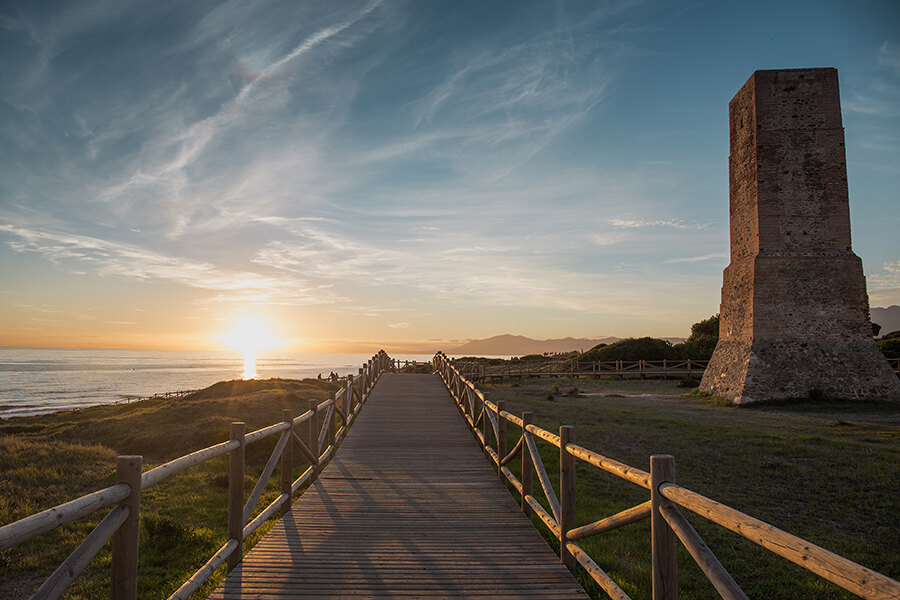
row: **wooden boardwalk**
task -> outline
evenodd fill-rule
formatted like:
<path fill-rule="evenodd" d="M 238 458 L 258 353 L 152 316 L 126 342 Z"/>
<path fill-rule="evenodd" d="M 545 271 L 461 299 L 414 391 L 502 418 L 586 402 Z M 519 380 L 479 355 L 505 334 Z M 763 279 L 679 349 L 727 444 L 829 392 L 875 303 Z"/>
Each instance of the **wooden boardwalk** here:
<path fill-rule="evenodd" d="M 438 376 L 384 374 L 333 460 L 287 514 L 228 576 L 210 598 L 220 599 L 373 598 L 584 599 L 588 597 L 515 503 L 483 455 Z"/>

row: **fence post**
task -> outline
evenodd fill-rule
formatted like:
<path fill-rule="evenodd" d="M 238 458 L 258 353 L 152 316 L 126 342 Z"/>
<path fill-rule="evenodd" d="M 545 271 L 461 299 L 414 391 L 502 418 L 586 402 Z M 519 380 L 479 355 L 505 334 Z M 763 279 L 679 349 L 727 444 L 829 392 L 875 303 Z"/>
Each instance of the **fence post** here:
<path fill-rule="evenodd" d="M 281 510 L 281 514 L 285 513 L 290 509 L 291 503 L 291 494 L 293 463 L 293 437 L 292 426 L 293 418 L 290 409 L 283 409 L 283 420 L 288 427 L 287 433 L 289 437 L 282 453 L 281 462 L 281 490 L 282 494 L 288 494 L 288 498 L 285 501 Z"/>
<path fill-rule="evenodd" d="M 347 422 L 346 425 L 349 432 L 349 426 L 352 415 L 353 404 L 352 393 L 352 389 L 349 383 L 345 385 L 343 399 L 344 397 L 344 404 L 345 414 L 347 418 Z"/>
<path fill-rule="evenodd" d="M 659 510 L 660 503 L 666 501 L 659 491 L 659 486 L 665 482 L 675 483 L 675 469 L 674 458 L 670 455 L 653 455 L 650 457 L 651 493 L 652 571 L 653 578 L 652 591 L 652 600 L 677 600 L 677 563 L 675 534 L 668 525 Z"/>
<path fill-rule="evenodd" d="M 574 426 L 561 426 L 559 430 L 560 442 L 560 524 L 560 555 L 561 561 L 570 571 L 575 572 L 577 565 L 575 557 L 567 548 L 567 531 L 574 529 L 576 504 L 575 491 L 575 457 L 566 450 L 566 445 L 575 441 Z"/>
<path fill-rule="evenodd" d="M 112 600 L 135 600 L 137 593 L 137 578 L 139 543 L 139 524 L 141 493 L 142 456 L 136 455 L 117 456 L 116 471 L 116 479 L 118 483 L 127 483 L 131 488 L 131 493 L 121 504 L 129 509 L 129 516 L 112 537 L 111 596 Z"/>
<path fill-rule="evenodd" d="M 494 433 L 492 427 L 490 419 L 488 415 L 490 411 L 486 399 L 482 401 L 482 407 L 485 412 L 482 425 L 483 425 L 483 433 L 485 437 L 485 446 L 490 448 L 493 444 L 492 438 Z"/>
<path fill-rule="evenodd" d="M 318 457 L 320 453 L 320 450 L 318 446 L 318 435 L 319 431 L 318 424 L 318 400 L 308 400 L 308 410 L 313 411 L 313 414 L 307 422 L 307 446 L 313 454 L 314 456 Z"/>
<path fill-rule="evenodd" d="M 243 534 L 243 512 L 245 484 L 245 439 L 246 425 L 242 422 L 233 422 L 230 428 L 230 439 L 239 441 L 241 445 L 230 453 L 229 470 L 228 528 L 228 538 L 236 540 L 238 544 L 235 550 L 229 555 L 227 568 L 229 572 L 241 562 L 242 556 Z"/>
<path fill-rule="evenodd" d="M 522 465 L 521 480 L 523 492 L 522 493 L 522 512 L 531 519 L 533 511 L 531 507 L 525 499 L 526 496 L 533 495 L 533 476 L 534 472 L 532 459 L 527 445 L 523 442 L 521 451 L 522 461 Z M 523 424 L 522 431 L 523 438 L 526 434 L 526 426 L 532 423 L 533 417 L 533 412 L 523 412 L 522 417 Z"/>
<path fill-rule="evenodd" d="M 497 404 L 498 434 L 497 445 L 498 461 L 503 461 L 507 453 L 507 420 L 500 415 L 505 409 L 504 401 L 498 399 Z M 501 466 L 498 462 L 498 473 L 503 481 L 506 480 L 501 471 Z"/>
<path fill-rule="evenodd" d="M 352 374 L 348 374 L 346 384 L 347 395 L 349 403 L 348 406 L 348 410 L 354 410 L 354 399 L 353 395 L 354 391 L 354 379 Z"/>

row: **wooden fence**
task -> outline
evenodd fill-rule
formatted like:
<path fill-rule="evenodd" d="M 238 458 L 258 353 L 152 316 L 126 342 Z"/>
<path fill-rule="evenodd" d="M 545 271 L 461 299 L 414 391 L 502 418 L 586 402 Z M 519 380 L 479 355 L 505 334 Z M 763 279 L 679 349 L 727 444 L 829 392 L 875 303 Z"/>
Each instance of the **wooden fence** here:
<path fill-rule="evenodd" d="M 571 360 L 562 362 L 544 361 L 507 361 L 503 364 L 490 365 L 479 362 L 452 359 L 452 364 L 465 377 L 474 383 L 500 383 L 516 381 L 524 378 L 559 377 L 579 378 L 584 377 L 617 377 L 621 379 L 628 377 L 661 377 L 665 379 L 669 377 L 701 377 L 710 361 L 698 359 L 615 361 L 585 361 Z M 900 378 L 900 358 L 887 358 L 888 364 Z"/>
<path fill-rule="evenodd" d="M 372 357 L 359 371 L 358 377 L 349 376 L 334 397 L 323 402 L 311 400 L 307 411 L 295 418 L 285 409 L 282 422 L 248 433 L 244 423 L 232 423 L 230 440 L 181 457 L 142 473 L 142 456 L 118 456 L 116 468 L 117 484 L 0 527 L 0 551 L 8 549 L 61 526 L 109 507 L 114 507 L 84 540 L 50 576 L 32 597 L 33 600 L 49 600 L 58 598 L 108 541 L 112 538 L 111 596 L 112 600 L 135 600 L 137 591 L 138 537 L 141 492 L 189 468 L 226 454 L 230 456 L 227 530 L 228 540 L 202 567 L 168 599 L 186 599 L 214 574 L 227 560 L 229 571 L 241 562 L 243 542 L 268 519 L 289 509 L 293 495 L 315 479 L 330 459 L 359 413 L 376 381 L 383 372 L 394 368 L 394 362 L 382 351 Z M 245 502 L 245 450 L 248 445 L 279 434 L 278 442 L 249 496 Z M 251 519 L 270 477 L 279 461 L 281 465 L 281 495 Z M 296 480 L 291 481 L 293 447 L 294 443 L 311 464 Z M 302 438 L 295 430 L 299 425 L 304 433 Z"/>
<path fill-rule="evenodd" d="M 768 524 L 676 484 L 674 458 L 668 455 L 651 455 L 649 473 L 576 445 L 574 427 L 561 426 L 558 435 L 535 426 L 530 411 L 517 417 L 504 410 L 503 402 L 491 403 L 470 381 L 463 377 L 443 353 L 437 353 L 433 360 L 435 370 L 441 377 L 486 453 L 496 466 L 501 477 L 519 492 L 523 513 L 536 515 L 560 542 L 560 558 L 572 571 L 578 563 L 612 599 L 625 600 L 630 598 L 594 561 L 577 542 L 582 539 L 609 531 L 647 518 L 651 519 L 652 596 L 654 600 L 673 600 L 677 598 L 676 540 L 680 540 L 722 598 L 745 599 L 744 593 L 679 510 L 686 509 L 742 536 L 770 551 L 863 598 L 883 600 L 900 598 L 900 583 Z M 575 522 L 575 458 L 650 491 L 648 501 L 593 523 L 578 526 Z M 538 439 L 550 444 L 559 450 L 559 493 L 554 489 L 537 448 Z M 517 425 L 523 433 L 508 452 L 507 423 Z M 519 454 L 522 458 L 522 478 L 518 480 L 506 465 Z M 534 474 L 549 504 L 549 512 L 534 496 Z"/>
<path fill-rule="evenodd" d="M 558 377 L 621 377 L 702 377 L 709 360 L 679 359 L 678 360 L 598 361 L 582 361 L 572 360 L 564 362 L 511 361 L 498 365 L 487 365 L 483 363 L 452 360 L 456 369 L 472 382 L 504 383 L 519 380 L 525 378 Z"/>

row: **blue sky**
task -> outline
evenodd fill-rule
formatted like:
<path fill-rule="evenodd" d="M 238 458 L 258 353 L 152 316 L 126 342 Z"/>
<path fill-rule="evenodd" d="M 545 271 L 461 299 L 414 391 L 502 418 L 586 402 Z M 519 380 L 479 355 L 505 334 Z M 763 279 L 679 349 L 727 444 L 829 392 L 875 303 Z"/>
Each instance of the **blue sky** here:
<path fill-rule="evenodd" d="M 854 250 L 863 259 L 872 307 L 900 304 L 900 57 L 900 4 L 893 2 L 377 2 L 6 2 L 0 12 L 0 321 L 0 345 L 207 347 L 229 321 L 247 313 L 259 314 L 305 349 L 344 349 L 378 343 L 432 351 L 452 340 L 510 333 L 539 337 L 614 335 L 686 336 L 691 323 L 716 312 L 728 247 L 728 102 L 755 69 L 833 66 L 839 69 L 847 147 Z"/>

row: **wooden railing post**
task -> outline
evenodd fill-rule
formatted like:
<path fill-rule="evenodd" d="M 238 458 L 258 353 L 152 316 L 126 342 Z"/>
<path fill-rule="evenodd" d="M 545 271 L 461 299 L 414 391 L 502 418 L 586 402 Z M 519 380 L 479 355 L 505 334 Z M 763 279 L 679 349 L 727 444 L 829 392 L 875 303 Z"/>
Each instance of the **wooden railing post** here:
<path fill-rule="evenodd" d="M 567 532 L 575 527 L 575 512 L 576 508 L 575 485 L 575 457 L 566 450 L 566 445 L 575 442 L 574 426 L 561 426 L 559 430 L 560 442 L 560 455 L 559 459 L 560 467 L 560 557 L 561 561 L 568 569 L 574 573 L 577 567 L 576 557 L 567 549 Z"/>
<path fill-rule="evenodd" d="M 352 413 L 353 406 L 352 399 L 352 391 L 349 385 L 345 384 L 343 396 L 344 412 L 347 418 L 347 422 L 346 425 L 349 430 L 349 424 Z"/>
<path fill-rule="evenodd" d="M 281 490 L 282 494 L 288 494 L 288 498 L 285 501 L 281 510 L 281 514 L 285 513 L 290 509 L 291 503 L 291 493 L 293 462 L 293 443 L 292 426 L 293 418 L 290 409 L 283 409 L 283 420 L 289 429 L 287 431 L 289 436 L 282 452 L 281 463 Z"/>
<path fill-rule="evenodd" d="M 313 454 L 317 457 L 320 455 L 320 449 L 318 445 L 318 435 L 319 431 L 318 422 L 318 400 L 308 400 L 308 410 L 313 411 L 313 414 L 307 422 L 307 446 Z"/>
<path fill-rule="evenodd" d="M 660 504 L 666 501 L 659 491 L 660 484 L 668 482 L 675 483 L 675 469 L 674 458 L 670 455 L 652 455 L 650 459 L 651 499 L 652 571 L 652 600 L 677 600 L 677 570 L 676 537 L 659 510 Z"/>
<path fill-rule="evenodd" d="M 245 483 L 245 441 L 246 425 L 242 422 L 233 422 L 230 428 L 230 439 L 239 441 L 241 445 L 230 453 L 229 468 L 228 524 L 228 537 L 237 541 L 237 548 L 229 555 L 227 568 L 229 572 L 241 562 L 242 556 L 243 534 L 243 514 Z"/>
<path fill-rule="evenodd" d="M 117 456 L 116 479 L 118 483 L 127 483 L 131 488 L 131 493 L 121 504 L 129 509 L 128 517 L 112 537 L 111 596 L 112 600 L 135 600 L 137 593 L 137 578 L 139 543 L 139 525 L 141 490 L 142 456 L 136 455 Z"/>
<path fill-rule="evenodd" d="M 499 399 L 496 404 L 497 408 L 498 429 L 497 444 L 498 461 L 502 461 L 505 457 L 507 453 L 507 421 L 501 414 L 505 409 L 505 402 Z M 500 475 L 501 479 L 505 481 L 505 477 L 501 471 L 501 465 L 498 464 L 498 474 Z"/>
<path fill-rule="evenodd" d="M 526 496 L 533 495 L 533 481 L 534 471 L 532 458 L 527 444 L 523 443 L 521 452 L 522 460 L 522 470 L 521 474 L 522 492 L 522 500 L 521 507 L 524 514 L 531 518 L 533 511 L 531 507 L 525 499 Z M 527 425 L 531 424 L 533 419 L 533 412 L 525 411 L 522 415 L 523 424 L 522 431 L 523 438 L 526 434 L 526 429 Z"/>
<path fill-rule="evenodd" d="M 346 385 L 348 400 L 348 410 L 353 410 L 354 406 L 354 376 L 351 374 L 347 376 L 347 381 Z"/>

